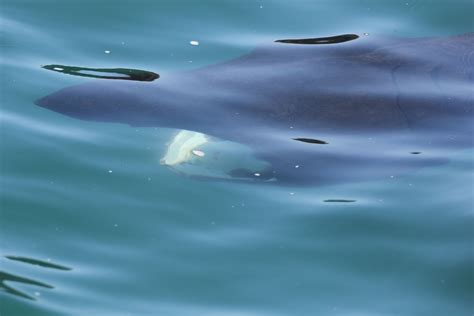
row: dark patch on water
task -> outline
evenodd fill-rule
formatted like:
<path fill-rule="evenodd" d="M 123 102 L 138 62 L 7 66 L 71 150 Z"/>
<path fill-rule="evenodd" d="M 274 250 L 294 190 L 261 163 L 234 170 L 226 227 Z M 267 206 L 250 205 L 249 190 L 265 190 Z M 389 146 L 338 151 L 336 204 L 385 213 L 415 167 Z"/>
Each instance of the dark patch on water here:
<path fill-rule="evenodd" d="M 134 81 L 145 81 L 149 82 L 159 78 L 159 74 L 153 72 L 135 69 L 119 68 L 93 68 L 79 67 L 60 65 L 47 65 L 41 67 L 48 70 L 49 70 L 71 75 L 94 78 L 105 79 L 129 80 Z"/>
<path fill-rule="evenodd" d="M 329 143 L 321 140 L 309 138 L 293 138 L 293 140 L 294 140 L 307 143 L 316 144 L 327 144 Z"/>
<path fill-rule="evenodd" d="M 410 152 L 411 154 L 416 155 L 421 154 L 421 152 L 415 151 L 414 152 Z"/>
<path fill-rule="evenodd" d="M 5 282 L 13 282 L 37 286 L 50 289 L 55 288 L 48 284 L 31 279 L 15 275 L 2 271 L 0 271 L 0 289 L 3 289 L 7 293 L 20 297 L 32 300 L 35 300 L 35 298 L 29 295 L 14 288 Z"/>
<path fill-rule="evenodd" d="M 345 34 L 336 36 L 328 37 L 312 38 L 300 39 L 288 39 L 276 40 L 275 42 L 279 43 L 296 44 L 305 44 L 309 45 L 320 44 L 334 44 L 341 43 L 354 40 L 358 38 L 359 38 L 359 36 L 355 34 Z"/>
<path fill-rule="evenodd" d="M 333 203 L 349 203 L 356 202 L 356 200 L 344 199 L 326 199 L 328 200 L 324 200 L 324 202 Z"/>
<path fill-rule="evenodd" d="M 57 264 L 45 261 L 25 257 L 15 256 L 4 256 L 8 259 L 15 261 L 17 261 L 47 268 L 49 268 L 67 271 L 73 270 L 71 268 Z"/>

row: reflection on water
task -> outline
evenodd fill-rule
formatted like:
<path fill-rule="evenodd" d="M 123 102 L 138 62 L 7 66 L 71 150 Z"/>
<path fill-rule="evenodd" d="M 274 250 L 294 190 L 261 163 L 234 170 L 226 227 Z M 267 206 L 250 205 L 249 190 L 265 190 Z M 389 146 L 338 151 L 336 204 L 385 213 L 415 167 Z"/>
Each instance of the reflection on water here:
<path fill-rule="evenodd" d="M 2 271 L 0 271 L 0 287 L 7 293 L 31 300 L 35 300 L 35 297 L 18 290 L 11 286 L 6 283 L 9 282 L 14 282 L 28 285 L 32 285 L 50 289 L 53 289 L 54 287 L 48 284 L 38 281 L 23 277 L 15 275 Z"/>
<path fill-rule="evenodd" d="M 24 292 L 14 288 L 9 282 L 18 283 L 29 285 L 37 286 L 49 289 L 55 288 L 52 285 L 39 281 L 17 275 L 12 274 L 4 271 L 0 271 L 0 287 L 7 293 L 31 300 L 36 300 L 35 296 L 39 296 L 39 292 L 35 292 L 34 296 L 28 294 Z M 72 268 L 61 265 L 47 261 L 40 260 L 38 259 L 20 256 L 4 256 L 8 259 L 14 261 L 30 264 L 34 266 L 53 269 L 57 270 L 68 271 L 72 270 Z"/>
<path fill-rule="evenodd" d="M 39 266 L 41 267 L 50 268 L 54 269 L 68 271 L 73 269 L 71 268 L 53 263 L 49 261 L 45 261 L 32 258 L 17 256 L 4 256 L 7 258 L 11 260 L 26 263 L 33 265 Z"/>
<path fill-rule="evenodd" d="M 341 43 L 354 40 L 358 38 L 359 38 L 359 36 L 355 34 L 345 34 L 343 35 L 334 36 L 328 37 L 313 38 L 299 39 L 286 39 L 276 40 L 274 41 L 280 43 L 295 44 L 334 44 Z"/>
<path fill-rule="evenodd" d="M 66 74 L 84 77 L 104 79 L 117 79 L 121 80 L 142 81 L 153 81 L 159 78 L 158 74 L 153 72 L 135 69 L 119 68 L 94 68 L 78 67 L 62 65 L 54 65 L 50 65 L 42 66 L 42 68 L 49 70 Z"/>
<path fill-rule="evenodd" d="M 328 144 L 328 142 L 316 139 L 308 138 L 292 138 L 295 140 L 302 142 L 313 144 Z"/>

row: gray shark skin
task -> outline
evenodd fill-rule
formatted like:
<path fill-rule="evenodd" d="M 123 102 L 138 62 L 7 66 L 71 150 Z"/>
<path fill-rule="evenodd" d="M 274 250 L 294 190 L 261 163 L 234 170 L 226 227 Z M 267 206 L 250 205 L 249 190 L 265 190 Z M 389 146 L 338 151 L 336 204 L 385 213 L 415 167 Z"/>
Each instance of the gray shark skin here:
<path fill-rule="evenodd" d="M 391 39 L 367 36 L 346 42 L 321 45 L 292 44 L 282 41 L 259 47 L 249 54 L 233 60 L 195 70 L 164 76 L 152 83 L 98 80 L 86 84 L 65 88 L 37 101 L 37 105 L 68 116 L 88 121 L 112 122 L 144 127 L 167 127 L 190 130 L 245 144 L 253 148 L 257 157 L 269 161 L 273 168 L 262 171 L 261 179 L 276 178 L 278 183 L 323 184 L 381 179 L 448 161 L 453 150 L 468 148 L 473 146 L 474 62 L 474 32 L 451 37 L 431 38 Z"/>

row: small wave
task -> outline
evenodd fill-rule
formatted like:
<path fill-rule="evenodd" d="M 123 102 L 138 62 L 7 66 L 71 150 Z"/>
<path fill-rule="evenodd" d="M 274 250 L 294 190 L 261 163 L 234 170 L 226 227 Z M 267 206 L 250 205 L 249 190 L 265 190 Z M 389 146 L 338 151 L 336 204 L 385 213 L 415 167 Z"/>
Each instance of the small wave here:
<path fill-rule="evenodd" d="M 50 136 L 77 140 L 84 141 L 89 141 L 92 139 L 96 139 L 99 137 L 97 135 L 80 129 L 68 127 L 54 126 L 48 124 L 40 121 L 15 114 L 9 113 L 1 110 L 0 115 L 0 122 L 3 124 L 8 124 L 18 126 L 25 129 L 44 134 Z"/>
<path fill-rule="evenodd" d="M 17 256 L 5 256 L 6 258 L 11 260 L 25 263 L 37 266 L 54 269 L 68 271 L 73 269 L 71 268 L 57 264 L 47 261 L 40 260 L 32 258 Z"/>
<path fill-rule="evenodd" d="M 4 290 L 5 292 L 16 296 L 21 297 L 26 299 L 35 300 L 34 297 L 16 289 L 5 283 L 8 282 L 13 282 L 37 286 L 50 289 L 55 288 L 48 284 L 42 282 L 27 278 L 12 274 L 8 273 L 9 272 L 0 271 L 0 288 Z"/>

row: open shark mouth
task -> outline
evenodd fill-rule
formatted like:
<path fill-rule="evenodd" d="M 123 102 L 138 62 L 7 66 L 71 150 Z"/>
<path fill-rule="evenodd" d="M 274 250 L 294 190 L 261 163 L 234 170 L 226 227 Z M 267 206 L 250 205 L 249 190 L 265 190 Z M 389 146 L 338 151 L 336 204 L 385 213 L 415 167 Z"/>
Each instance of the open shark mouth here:
<path fill-rule="evenodd" d="M 170 141 L 167 145 L 167 149 L 165 154 L 160 161 L 161 164 L 167 166 L 173 171 L 181 175 L 193 178 L 208 179 L 234 180 L 255 181 L 274 181 L 275 179 L 271 170 L 271 166 L 268 162 L 258 159 L 254 154 L 253 150 L 245 145 L 230 141 L 221 140 L 198 132 L 184 130 L 180 130 Z"/>

